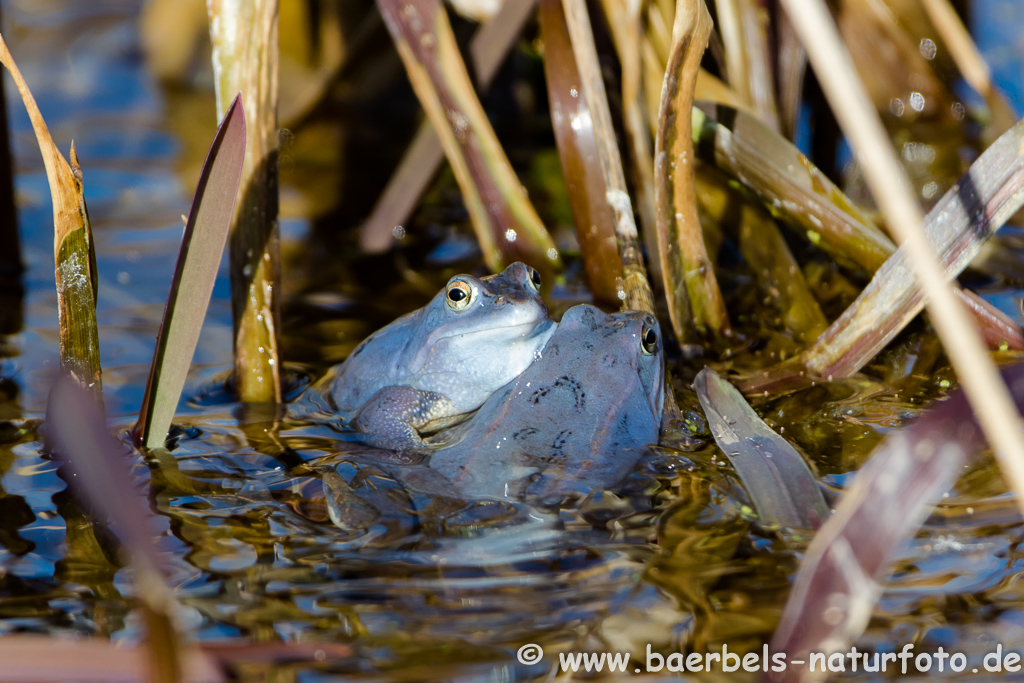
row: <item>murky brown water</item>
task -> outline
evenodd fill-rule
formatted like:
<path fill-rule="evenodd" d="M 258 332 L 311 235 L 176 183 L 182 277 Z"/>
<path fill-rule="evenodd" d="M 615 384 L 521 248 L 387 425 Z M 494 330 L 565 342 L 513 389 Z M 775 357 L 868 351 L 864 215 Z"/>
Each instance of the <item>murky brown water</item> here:
<path fill-rule="evenodd" d="M 527 642 L 557 650 L 670 651 L 720 646 L 757 651 L 773 632 L 805 542 L 762 529 L 745 517 L 746 495 L 695 411 L 664 439 L 662 450 L 633 475 L 621 494 L 601 493 L 577 507 L 545 512 L 518 505 L 435 506 L 415 499 L 363 535 L 348 535 L 328 522 L 316 467 L 339 462 L 339 432 L 296 409 L 273 414 L 231 402 L 219 387 L 230 362 L 230 317 L 226 271 L 218 282 L 179 416 L 176 446 L 170 454 L 145 460 L 132 454 L 138 494 L 147 497 L 160 522 L 161 542 L 182 607 L 182 622 L 196 639 L 247 636 L 260 641 L 332 641 L 354 646 L 351 660 L 288 666 L 304 681 L 335 673 L 357 680 L 524 680 L 549 671 L 517 663 L 516 650 Z M 137 27 L 140 3 L 129 0 L 12 0 L 3 3 L 5 37 L 33 89 L 57 143 L 64 150 L 74 138 L 84 169 L 100 272 L 99 316 L 106 405 L 116 427 L 127 428 L 138 409 L 195 175 L 215 127 L 212 97 L 203 91 L 203 69 L 193 72 L 194 91 L 160 87 L 145 67 Z M 293 366 L 292 398 L 372 330 L 425 301 L 456 270 L 475 267 L 476 259 L 450 179 L 443 179 L 410 227 L 406 245 L 397 255 L 363 258 L 349 233 L 391 169 L 415 120 L 414 100 L 393 78 L 399 66 L 385 53 L 368 75 L 357 71 L 329 99 L 330 116 L 315 114 L 283 136 L 285 357 Z M 14 101 L 11 110 L 26 277 L 23 330 L 0 341 L 0 632 L 87 633 L 131 641 L 141 637 L 129 574 L 114 562 L 113 543 L 93 537 L 69 511 L 64 484 L 42 447 L 38 429 L 58 352 L 50 209 L 43 165 L 21 104 Z M 968 471 L 898 562 L 862 644 L 886 652 L 913 641 L 920 651 L 940 646 L 979 658 L 997 641 L 1008 648 L 1024 646 L 1020 519 L 992 464 Z M 918 326 L 859 376 L 758 406 L 762 416 L 807 453 L 837 496 L 877 442 L 944 390 L 951 373 Z M 514 121 L 496 122 L 529 180 L 532 156 L 551 141 L 534 120 Z M 578 269 L 556 285 L 554 309 L 563 309 L 579 298 Z M 697 406 L 682 385 L 699 367 L 672 360 L 684 406 Z M 1017 290 L 992 288 L 991 298 L 1016 316 Z M 386 478 L 366 469 L 362 484 L 380 493 L 395 488 Z M 379 76 L 394 99 L 357 90 Z M 555 200 L 539 203 L 549 223 L 565 222 Z M 514 72 L 536 79 L 538 64 L 518 57 Z"/>

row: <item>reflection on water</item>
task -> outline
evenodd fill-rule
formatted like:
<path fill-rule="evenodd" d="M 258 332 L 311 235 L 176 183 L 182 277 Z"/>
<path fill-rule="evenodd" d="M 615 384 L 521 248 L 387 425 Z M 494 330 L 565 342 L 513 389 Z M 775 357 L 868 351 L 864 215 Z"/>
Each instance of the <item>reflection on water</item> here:
<path fill-rule="evenodd" d="M 231 359 L 227 274 L 218 281 L 170 451 L 143 456 L 125 447 L 137 488 L 157 514 L 162 549 L 182 605 L 181 622 L 197 638 L 244 636 L 266 641 L 336 641 L 354 646 L 351 660 L 302 665 L 365 680 L 519 680 L 547 674 L 548 668 L 518 664 L 515 650 L 529 641 L 554 651 L 614 649 L 642 656 L 648 643 L 664 652 L 728 644 L 734 650 L 759 650 L 774 628 L 806 540 L 761 529 L 749 518 L 746 495 L 698 419 L 678 426 L 617 494 L 603 493 L 561 511 L 414 496 L 351 452 L 351 441 L 303 398 L 282 412 L 231 403 L 221 384 Z M 204 150 L 214 130 L 212 96 L 158 87 L 143 66 L 136 27 L 140 7 L 133 1 L 16 0 L 3 3 L 5 36 L 33 88 L 59 147 L 75 141 L 84 169 L 100 268 L 99 316 L 107 407 L 123 434 L 139 404 L 194 176 L 196 149 Z M 0 343 L 0 569 L 0 632 L 90 633 L 131 640 L 141 636 L 130 575 L 116 560 L 116 530 L 93 529 L 69 506 L 64 481 L 46 453 L 38 426 L 57 352 L 50 213 L 45 174 L 22 106 L 11 101 L 26 274 L 25 329 Z M 292 398 L 373 329 L 422 302 L 467 258 L 465 250 L 425 270 L 412 249 L 397 258 L 360 259 L 335 233 L 356 220 L 324 197 L 341 177 L 318 172 L 344 158 L 345 126 L 380 141 L 388 137 L 365 108 L 352 107 L 297 128 L 288 148 L 283 192 L 298 213 L 285 226 L 286 355 L 299 362 L 291 378 Z M 991 462 L 966 473 L 900 559 L 862 644 L 887 652 L 907 642 L 983 655 L 996 640 L 1008 647 L 1024 645 L 1021 597 L 1020 519 Z M 838 495 L 876 442 L 948 386 L 949 371 L 929 336 L 906 334 L 863 375 L 759 406 L 762 415 L 813 458 L 826 484 Z M 333 471 L 378 508 L 379 517 L 366 530 L 346 531 L 330 523 L 323 483 Z M 422 227 L 422 246 L 453 243 L 446 225 L 465 220 L 441 192 Z M 403 141 L 391 141 L 370 175 L 384 178 Z M 335 221 L 324 229 L 310 219 L 314 214 Z M 358 170 L 367 160 L 356 156 L 347 164 Z M 684 406 L 696 400 L 679 385 Z"/>

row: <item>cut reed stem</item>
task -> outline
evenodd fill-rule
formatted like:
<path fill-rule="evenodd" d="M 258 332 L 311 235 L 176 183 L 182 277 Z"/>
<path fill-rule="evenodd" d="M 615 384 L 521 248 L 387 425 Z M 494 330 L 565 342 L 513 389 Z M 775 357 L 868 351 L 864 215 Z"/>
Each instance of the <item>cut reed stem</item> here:
<path fill-rule="evenodd" d="M 229 241 L 235 352 L 235 381 L 239 399 L 248 402 L 280 402 L 282 396 L 280 376 L 280 266 L 278 208 L 278 0 L 208 0 L 217 102 L 218 121 L 223 119 L 237 93 L 241 92 L 246 116 L 246 156 Z"/>

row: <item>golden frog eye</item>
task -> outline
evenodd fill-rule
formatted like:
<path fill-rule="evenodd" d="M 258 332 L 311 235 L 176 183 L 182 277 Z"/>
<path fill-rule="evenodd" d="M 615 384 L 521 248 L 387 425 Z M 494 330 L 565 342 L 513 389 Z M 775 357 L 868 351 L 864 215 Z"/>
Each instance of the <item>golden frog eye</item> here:
<path fill-rule="evenodd" d="M 542 282 L 541 277 L 538 271 L 532 268 L 528 267 L 529 280 L 531 284 L 534 291 L 539 292 L 541 287 Z"/>
<path fill-rule="evenodd" d="M 649 323 L 645 321 L 641 335 L 641 348 L 644 354 L 648 355 L 652 355 L 657 351 L 658 345 L 658 334 L 655 328 Z"/>
<path fill-rule="evenodd" d="M 455 280 L 449 284 L 446 293 L 446 302 L 449 308 L 456 311 L 460 311 L 466 309 L 472 300 L 472 289 L 468 283 L 460 280 Z"/>

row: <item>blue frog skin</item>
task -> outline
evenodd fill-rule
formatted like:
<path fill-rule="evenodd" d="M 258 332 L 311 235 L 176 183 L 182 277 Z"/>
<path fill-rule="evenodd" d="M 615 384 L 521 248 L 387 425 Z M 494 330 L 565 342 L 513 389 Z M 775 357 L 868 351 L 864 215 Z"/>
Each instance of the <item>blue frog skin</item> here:
<path fill-rule="evenodd" d="M 540 278 L 535 270 L 517 261 L 497 275 L 480 279 L 469 275 L 455 276 L 427 305 L 400 318 L 366 338 L 341 365 L 331 388 L 331 401 L 341 420 L 361 434 L 364 441 L 375 447 L 401 451 L 417 451 L 428 447 L 422 436 L 459 421 L 481 406 L 491 395 L 525 370 L 534 360 L 556 328 L 539 293 Z"/>
<path fill-rule="evenodd" d="M 663 347 L 657 322 L 650 314 L 632 311 L 607 315 L 591 305 L 579 305 L 567 311 L 538 360 L 504 388 L 490 397 L 468 423 L 460 426 L 464 436 L 455 443 L 431 453 L 428 467 L 445 478 L 461 496 L 527 499 L 545 502 L 612 486 L 626 476 L 649 445 L 658 441 L 664 401 L 664 372 Z"/>

